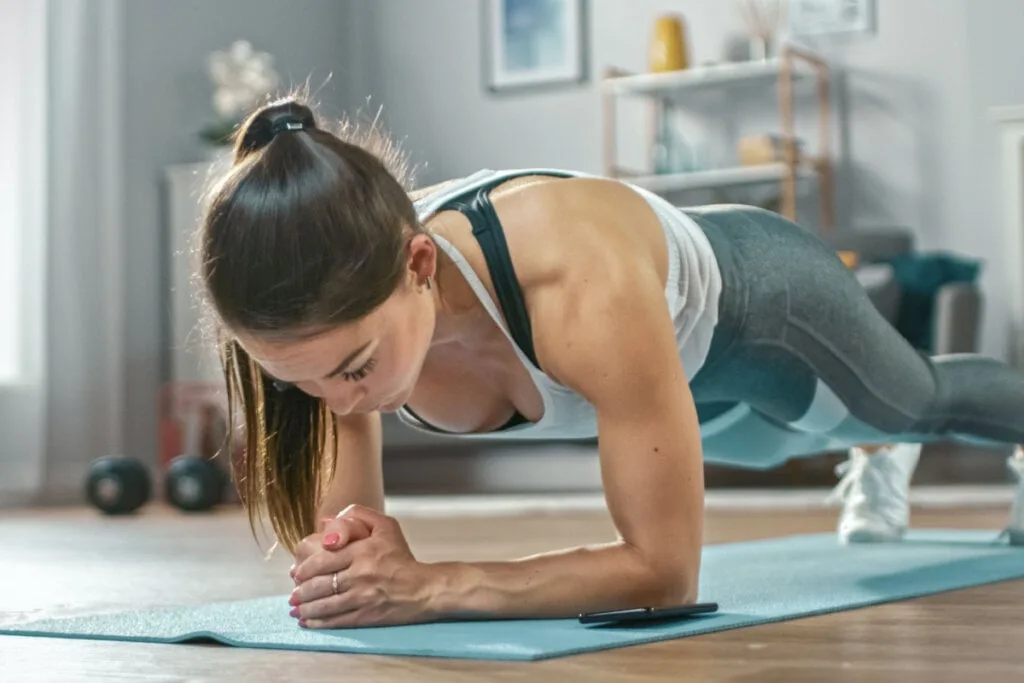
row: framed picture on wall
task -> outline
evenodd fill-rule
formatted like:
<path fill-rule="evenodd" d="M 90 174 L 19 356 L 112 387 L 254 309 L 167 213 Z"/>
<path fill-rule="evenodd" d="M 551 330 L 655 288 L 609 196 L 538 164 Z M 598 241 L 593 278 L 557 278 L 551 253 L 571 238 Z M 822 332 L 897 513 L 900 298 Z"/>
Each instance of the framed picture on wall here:
<path fill-rule="evenodd" d="M 585 82 L 587 77 L 587 53 L 585 35 L 585 0 L 481 0 L 483 7 L 483 60 L 486 88 L 493 92 L 511 91 L 535 88 L 548 88 Z"/>
<path fill-rule="evenodd" d="M 789 27 L 792 34 L 796 36 L 818 36 L 840 34 L 866 34 L 874 32 L 875 24 L 875 0 L 791 0 L 788 4 Z"/>

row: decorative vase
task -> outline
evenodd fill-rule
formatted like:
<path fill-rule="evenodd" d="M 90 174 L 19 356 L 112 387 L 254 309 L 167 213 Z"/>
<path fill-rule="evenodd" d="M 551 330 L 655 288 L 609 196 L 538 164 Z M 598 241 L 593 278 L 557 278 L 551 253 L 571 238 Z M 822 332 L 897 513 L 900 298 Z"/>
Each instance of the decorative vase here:
<path fill-rule="evenodd" d="M 673 114 L 672 108 L 666 107 L 659 112 L 658 125 L 654 138 L 651 153 L 654 174 L 665 174 L 686 173 L 700 170 L 702 163 L 697 147 L 688 138 L 679 122 Z"/>
<path fill-rule="evenodd" d="M 652 72 L 662 72 L 686 69 L 689 65 L 688 47 L 686 43 L 684 21 L 680 15 L 674 14 L 666 14 L 661 16 L 656 20 L 650 49 L 649 62 L 649 67 Z"/>
<path fill-rule="evenodd" d="M 750 59 L 753 61 L 766 61 L 773 57 L 773 47 L 770 39 L 765 36 L 750 36 L 749 42 L 750 48 Z"/>

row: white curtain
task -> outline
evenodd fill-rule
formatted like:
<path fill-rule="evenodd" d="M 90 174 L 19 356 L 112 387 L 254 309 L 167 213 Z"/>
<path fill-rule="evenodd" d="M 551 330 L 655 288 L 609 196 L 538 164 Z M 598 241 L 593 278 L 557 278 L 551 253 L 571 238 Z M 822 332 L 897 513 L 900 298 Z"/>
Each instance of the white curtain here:
<path fill-rule="evenodd" d="M 46 374 L 43 342 L 45 338 L 45 280 L 47 149 L 47 92 L 46 6 L 31 0 L 4 0 L 0 5 L 0 91 L 5 93 L 5 103 L 0 109 L 0 149 L 5 159 L 0 165 L 0 501 L 24 502 L 41 488 L 44 479 Z"/>
<path fill-rule="evenodd" d="M 123 0 L 2 0 L 0 10 L 0 87 L 11 96 L 0 110 L 0 149 L 13 151 L 12 179 L 0 181 L 0 205 L 18 207 L 0 215 L 3 244 L 18 244 L 18 249 L 0 248 L 16 264 L 0 263 L 3 295 L 16 302 L 15 316 L 0 308 L 4 341 L 0 353 L 16 359 L 0 386 L 0 503 L 79 501 L 88 464 L 101 454 L 120 451 L 124 432 L 124 366 L 121 352 L 124 336 L 124 229 L 121 214 L 123 179 Z"/>

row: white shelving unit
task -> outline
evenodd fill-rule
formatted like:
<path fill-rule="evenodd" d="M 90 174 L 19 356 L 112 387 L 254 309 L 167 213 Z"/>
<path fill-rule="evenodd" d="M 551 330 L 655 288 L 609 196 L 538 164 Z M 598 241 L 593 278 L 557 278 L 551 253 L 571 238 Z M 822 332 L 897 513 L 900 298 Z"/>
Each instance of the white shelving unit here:
<path fill-rule="evenodd" d="M 821 208 L 820 227 L 826 231 L 834 228 L 832 165 L 830 147 L 831 112 L 828 65 L 814 54 L 786 45 L 776 59 L 695 67 L 673 72 L 647 73 L 632 73 L 617 69 L 607 69 L 602 84 L 605 173 L 660 193 L 700 189 L 711 189 L 778 182 L 781 190 L 781 214 L 796 220 L 797 181 L 816 179 Z M 624 168 L 618 164 L 616 106 L 621 98 L 639 98 L 651 102 L 652 122 L 656 124 L 658 115 L 665 107 L 683 107 L 708 91 L 758 84 L 774 87 L 778 92 L 782 155 L 778 162 L 680 173 L 654 174 L 651 169 L 640 171 Z M 818 114 L 818 151 L 816 155 L 798 154 L 793 107 L 794 87 L 798 81 L 807 81 L 815 85 Z M 653 126 L 649 142 L 653 141 Z"/>
<path fill-rule="evenodd" d="M 783 63 L 780 57 L 762 61 L 738 62 L 696 67 L 670 72 L 626 74 L 620 71 L 620 75 L 605 79 L 602 84 L 603 93 L 621 96 L 641 96 L 654 95 L 659 97 L 675 95 L 684 96 L 702 89 L 717 88 L 739 83 L 748 84 L 760 81 L 768 85 L 778 80 Z M 809 75 L 804 69 L 797 76 Z"/>

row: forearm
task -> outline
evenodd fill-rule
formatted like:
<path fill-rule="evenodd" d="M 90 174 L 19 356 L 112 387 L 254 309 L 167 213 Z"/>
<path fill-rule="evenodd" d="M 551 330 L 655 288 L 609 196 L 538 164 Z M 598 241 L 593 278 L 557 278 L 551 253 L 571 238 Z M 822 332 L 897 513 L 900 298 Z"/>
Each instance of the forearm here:
<path fill-rule="evenodd" d="M 436 579 L 431 611 L 440 619 L 465 618 L 567 618 L 585 612 L 634 607 L 679 604 L 696 600 L 699 558 L 692 558 L 687 567 L 661 564 L 628 544 L 618 542 L 602 546 L 592 546 L 544 554 L 507 562 L 471 563 L 436 563 L 429 566 Z"/>
<path fill-rule="evenodd" d="M 318 508 L 318 518 L 334 517 L 351 505 L 360 505 L 381 512 L 385 512 L 385 499 L 382 485 L 340 487 L 329 491 L 322 499 Z"/>
<path fill-rule="evenodd" d="M 319 502 L 317 508 L 317 518 L 333 517 L 350 505 L 356 504 L 384 512 L 384 492 L 381 459 L 382 445 L 382 431 L 379 413 L 346 416 L 336 420 L 336 454 L 331 481 Z"/>

